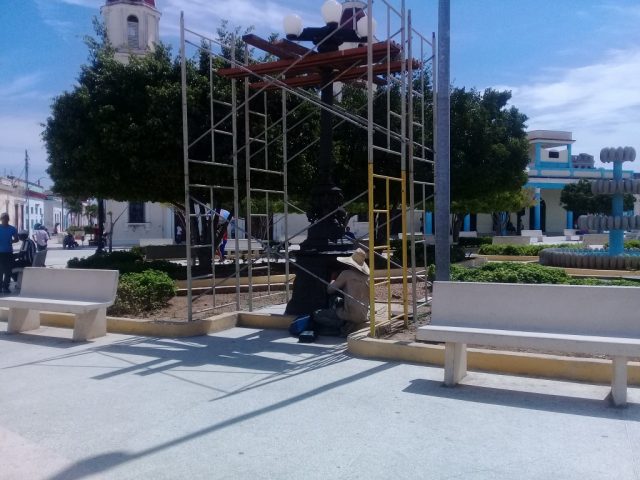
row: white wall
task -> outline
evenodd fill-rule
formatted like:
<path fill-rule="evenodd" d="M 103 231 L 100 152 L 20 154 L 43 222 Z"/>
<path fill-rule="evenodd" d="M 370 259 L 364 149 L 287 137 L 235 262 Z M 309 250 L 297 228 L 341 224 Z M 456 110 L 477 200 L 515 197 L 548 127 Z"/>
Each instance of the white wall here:
<path fill-rule="evenodd" d="M 560 205 L 561 190 L 542 190 L 542 198 L 545 202 L 546 206 L 546 228 L 545 233 L 548 235 L 553 233 L 557 233 L 561 234 L 566 227 L 566 211 Z"/>
<path fill-rule="evenodd" d="M 108 199 L 105 203 L 106 219 L 105 230 L 109 231 L 110 227 L 110 220 L 113 219 L 113 237 L 112 241 L 114 246 L 133 245 L 139 244 L 140 239 L 166 239 L 167 243 L 173 243 L 175 236 L 174 216 L 172 208 L 162 204 L 149 202 L 145 203 L 145 223 L 129 223 L 128 202 L 118 202 Z"/>
<path fill-rule="evenodd" d="M 293 213 L 288 215 L 288 235 L 291 237 L 310 225 L 305 214 Z M 285 234 L 284 213 L 275 213 L 273 216 L 273 229 L 272 234 L 274 240 L 281 242 L 285 240 Z M 306 238 L 306 230 L 298 235 L 305 238 Z"/>

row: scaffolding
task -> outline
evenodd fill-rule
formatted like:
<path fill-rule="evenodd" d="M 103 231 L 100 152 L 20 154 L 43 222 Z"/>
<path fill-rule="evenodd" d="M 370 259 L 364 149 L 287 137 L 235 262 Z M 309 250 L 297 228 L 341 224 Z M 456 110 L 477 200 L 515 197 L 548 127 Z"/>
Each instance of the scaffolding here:
<path fill-rule="evenodd" d="M 340 209 L 366 198 L 369 231 L 355 240 L 369 253 L 371 335 L 375 335 L 379 326 L 401 321 L 406 325 L 427 311 L 427 247 L 424 239 L 416 230 L 415 213 L 422 215 L 433 194 L 433 153 L 428 125 L 434 101 L 427 74 L 428 68 L 434 73 L 435 38 L 423 36 L 411 26 L 411 10 L 406 10 L 404 1 L 380 0 L 373 11 L 373 1 L 348 3 L 359 4 L 368 17 L 368 31 L 372 32 L 374 15 L 385 25 L 383 39 L 368 36 L 366 45 L 349 45 L 331 58 L 339 62 L 339 71 L 330 79 L 338 99 L 346 82 L 355 83 L 366 91 L 366 101 L 354 109 L 347 110 L 339 102 L 327 106 L 309 87 L 324 87 L 313 74 L 296 75 L 318 64 L 328 54 L 309 48 L 288 41 L 268 42 L 254 35 L 243 35 L 244 49 L 237 50 L 238 38 L 214 39 L 188 29 L 181 15 L 183 143 L 186 225 L 188 319 L 210 312 L 214 314 L 230 306 L 251 311 L 264 299 L 279 295 L 287 302 L 290 296 L 290 258 L 291 242 L 307 231 L 310 226 L 290 232 L 289 215 L 291 210 L 302 211 L 289 197 L 289 166 L 319 142 L 311 138 L 297 150 L 291 150 L 294 137 L 311 117 L 323 109 L 332 113 L 335 130 L 346 122 L 365 132 L 367 137 L 367 189 L 341 204 Z M 209 124 L 207 129 L 189 123 L 189 109 L 198 106 L 190 102 L 187 59 L 191 52 L 208 58 L 209 94 Z M 235 223 L 233 271 L 216 262 L 216 223 L 224 223 L 219 212 L 221 196 L 229 203 L 232 194 Z M 208 250 L 212 265 L 209 272 L 194 275 L 193 260 L 203 249 Z M 402 261 L 393 260 L 392 225 L 400 216 Z M 271 218 L 276 210 L 283 212 L 284 240 L 272 239 L 273 224 Z M 285 60 L 259 63 L 251 62 L 249 46 Z M 217 301 L 216 292 L 231 281 L 235 283 L 235 302 Z M 216 169 L 215 181 L 194 184 L 195 169 Z M 203 295 L 211 295 L 211 305 L 199 310 L 192 309 L 194 300 Z M 229 93 L 223 98 L 216 98 L 214 86 L 223 81 Z M 391 287 L 400 273 L 402 292 L 398 300 Z M 385 105 L 383 120 L 377 122 L 373 105 Z M 240 236 L 246 236 L 248 248 L 244 259 L 240 254 Z M 257 219 L 265 219 L 266 227 L 259 236 L 254 227 Z M 209 235 L 194 235 L 193 228 L 201 232 L 206 225 Z M 262 281 L 259 293 L 254 283 L 259 273 Z M 400 208 L 392 199 L 400 192 Z M 422 260 L 418 263 L 416 252 L 420 247 Z M 384 240 L 377 246 L 376 239 L 381 233 Z M 240 228 L 240 218 L 245 220 L 245 229 Z M 384 264 L 386 268 L 376 269 L 376 264 Z"/>

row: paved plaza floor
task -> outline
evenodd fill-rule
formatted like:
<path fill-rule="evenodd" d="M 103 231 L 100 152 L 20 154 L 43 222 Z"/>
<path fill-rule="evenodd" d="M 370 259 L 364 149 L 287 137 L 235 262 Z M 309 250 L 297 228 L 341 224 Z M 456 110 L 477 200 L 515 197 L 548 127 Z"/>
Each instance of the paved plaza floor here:
<path fill-rule="evenodd" d="M 640 389 L 630 389 L 628 408 L 612 409 L 604 400 L 608 387 L 472 372 L 460 388 L 443 388 L 441 367 L 352 358 L 339 339 L 323 339 L 315 344 L 299 344 L 282 331 L 236 328 L 213 335 L 183 339 L 146 338 L 113 334 L 89 343 L 71 343 L 71 331 L 44 326 L 34 333 L 6 335 L 6 323 L 0 322 L 0 477 L 4 479 L 306 479 L 640 479 Z"/>

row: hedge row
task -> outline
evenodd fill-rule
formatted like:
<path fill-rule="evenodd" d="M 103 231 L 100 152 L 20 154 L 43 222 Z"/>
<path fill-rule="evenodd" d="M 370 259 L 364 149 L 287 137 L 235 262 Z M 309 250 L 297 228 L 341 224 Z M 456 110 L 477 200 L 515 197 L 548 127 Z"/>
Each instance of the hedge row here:
<path fill-rule="evenodd" d="M 538 256 L 541 250 L 549 248 L 585 248 L 580 244 L 568 244 L 546 245 L 528 245 L 493 244 L 489 245 L 483 245 L 479 250 L 478 254 L 489 255 L 527 256 Z"/>
<path fill-rule="evenodd" d="M 182 279 L 186 278 L 186 267 L 179 264 L 163 260 L 145 261 L 139 248 L 135 248 L 127 251 L 115 251 L 110 253 L 106 252 L 98 253 L 82 259 L 76 258 L 70 259 L 67 263 L 67 268 L 102 269 L 107 269 L 118 270 L 121 275 L 129 273 L 140 273 L 147 270 L 154 270 L 164 272 L 172 279 Z"/>
<path fill-rule="evenodd" d="M 639 282 L 628 280 L 603 280 L 591 278 L 574 278 L 565 273 L 564 269 L 543 266 L 532 263 L 506 262 L 497 262 L 486 264 L 477 268 L 466 268 L 456 265 L 451 265 L 451 280 L 455 281 L 476 282 L 505 283 L 550 284 L 593 285 L 640 286 Z M 430 268 L 430 274 L 435 273 Z"/>

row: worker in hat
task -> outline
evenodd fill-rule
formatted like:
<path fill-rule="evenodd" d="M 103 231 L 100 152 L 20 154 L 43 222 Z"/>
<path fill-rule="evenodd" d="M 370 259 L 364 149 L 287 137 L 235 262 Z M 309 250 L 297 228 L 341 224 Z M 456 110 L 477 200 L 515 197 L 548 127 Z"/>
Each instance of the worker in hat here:
<path fill-rule="evenodd" d="M 318 335 L 345 335 L 361 328 L 367 320 L 369 299 L 369 267 L 365 261 L 366 253 L 359 247 L 350 257 L 337 257 L 337 261 L 351 267 L 342 271 L 335 280 L 328 285 L 327 291 L 330 295 L 343 293 L 343 301 L 335 304 L 333 308 L 325 309 L 316 311 L 313 316 L 314 323 L 317 327 Z"/>

